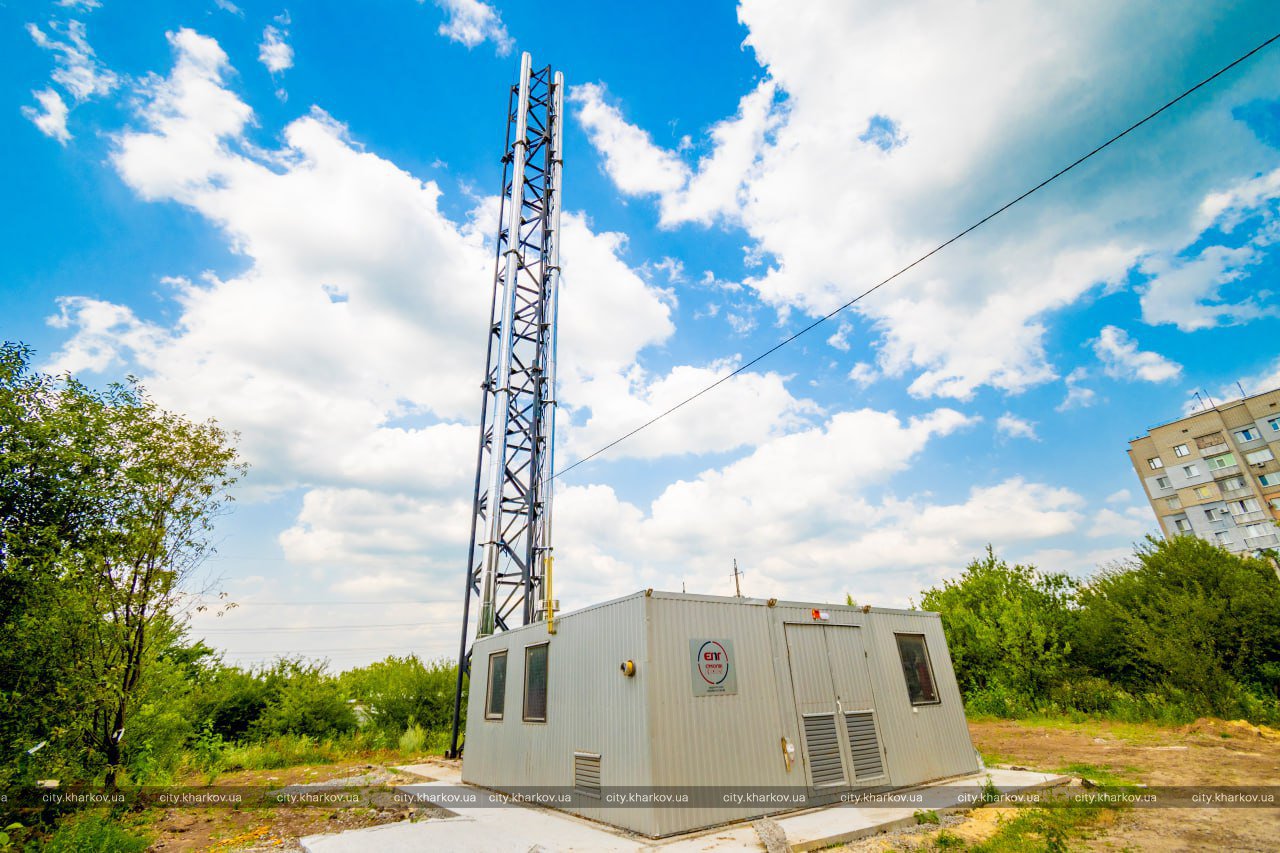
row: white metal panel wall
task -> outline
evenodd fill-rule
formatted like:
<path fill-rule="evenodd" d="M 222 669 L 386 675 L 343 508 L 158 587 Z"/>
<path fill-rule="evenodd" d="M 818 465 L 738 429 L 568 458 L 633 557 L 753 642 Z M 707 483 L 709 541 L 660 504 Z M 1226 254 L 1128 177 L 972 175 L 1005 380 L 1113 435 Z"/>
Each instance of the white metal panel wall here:
<path fill-rule="evenodd" d="M 966 722 L 962 700 L 955 677 L 940 618 L 937 614 L 920 611 L 872 611 L 868 616 L 867 646 L 891 782 L 897 787 L 978 771 L 977 759 Z M 895 633 L 924 634 L 940 703 L 911 706 L 895 637 Z"/>
<path fill-rule="evenodd" d="M 769 626 L 769 610 L 764 601 L 656 593 L 649 599 L 650 689 L 653 777 L 655 786 L 805 786 L 803 771 L 796 767 L 788 774 L 780 742 L 784 733 Z M 692 687 L 693 668 L 690 639 L 729 639 L 733 645 L 733 664 L 738 672 L 736 695 L 695 696 Z M 654 835 L 663 835 L 758 815 L 766 811 L 758 807 L 686 808 L 655 810 Z M 787 715 L 792 715 L 795 702 L 788 697 Z"/>
<path fill-rule="evenodd" d="M 555 635 L 548 635 L 544 623 L 537 623 L 476 641 L 473 654 L 462 777 L 465 782 L 499 790 L 532 786 L 573 787 L 575 751 L 601 755 L 599 774 L 602 787 L 650 785 L 649 730 L 646 703 L 649 668 L 645 645 L 643 592 L 557 618 Z M 522 721 L 525 647 L 549 640 L 546 723 Z M 508 649 L 507 692 L 504 719 L 496 721 L 483 718 L 489 653 Z M 574 810 L 586 816 L 642 832 L 650 832 L 651 808 L 600 808 Z M 636 676 L 624 677 L 619 666 L 628 659 L 636 661 Z"/>

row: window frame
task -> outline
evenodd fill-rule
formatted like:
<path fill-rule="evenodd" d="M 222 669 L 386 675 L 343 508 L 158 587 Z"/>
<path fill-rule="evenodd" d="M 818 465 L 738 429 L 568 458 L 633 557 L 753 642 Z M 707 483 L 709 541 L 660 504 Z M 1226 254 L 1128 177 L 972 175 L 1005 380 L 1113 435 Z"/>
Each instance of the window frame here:
<path fill-rule="evenodd" d="M 1195 463 L 1190 463 L 1182 466 L 1183 473 L 1188 479 L 1200 476 L 1200 471 Z"/>
<path fill-rule="evenodd" d="M 1258 440 L 1261 436 L 1259 431 L 1254 427 L 1247 427 L 1235 431 L 1234 435 L 1239 443 L 1248 443 Z"/>
<path fill-rule="evenodd" d="M 1146 460 L 1151 470 L 1159 470 L 1163 468 L 1164 464 L 1162 460 L 1159 456 L 1151 457 Z"/>
<path fill-rule="evenodd" d="M 1194 529 L 1187 517 L 1171 519 L 1172 520 L 1175 531 L 1180 534 L 1186 534 L 1193 533 Z"/>
<path fill-rule="evenodd" d="M 509 672 L 509 663 L 508 648 L 490 653 L 488 660 L 488 667 L 486 681 L 486 690 L 484 710 L 484 719 L 499 721 L 505 719 L 505 701 L 507 690 L 507 676 Z M 503 662 L 502 690 L 500 695 L 501 701 L 501 708 L 495 713 L 491 710 L 494 697 L 493 687 L 494 683 L 493 675 L 495 663 L 499 657 Z"/>
<path fill-rule="evenodd" d="M 1190 455 L 1190 450 L 1188 445 L 1184 443 L 1185 444 L 1180 444 L 1173 447 L 1173 451 L 1176 458 L 1184 458 Z"/>
<path fill-rule="evenodd" d="M 1247 453 L 1245 457 L 1247 464 L 1254 465 L 1261 465 L 1274 460 L 1276 456 L 1269 447 L 1262 447 L 1255 451 Z M 1265 458 L 1253 459 L 1254 455 L 1262 458 L 1263 454 L 1267 454 Z"/>
<path fill-rule="evenodd" d="M 1172 488 L 1172 483 L 1168 476 L 1163 475 L 1155 478 L 1155 484 L 1157 488 L 1162 490 Z"/>
<path fill-rule="evenodd" d="M 899 653 L 899 660 L 904 680 L 904 685 L 909 703 L 914 707 L 933 705 L 940 705 L 943 701 L 939 690 L 925 634 L 913 632 L 894 632 L 896 646 Z M 918 638 L 923 651 L 925 663 L 933 696 L 932 700 L 915 701 L 912 697 L 911 684 L 907 676 L 907 664 L 903 656 L 902 638 Z"/>
<path fill-rule="evenodd" d="M 547 703 L 549 680 L 549 648 L 550 644 L 549 640 L 531 644 L 525 646 L 524 670 L 522 676 L 522 722 L 547 723 Z M 535 649 L 543 649 L 545 654 L 543 694 L 542 717 L 529 716 L 529 696 L 530 674 L 529 659 Z"/>
<path fill-rule="evenodd" d="M 1234 453 L 1229 452 L 1210 457 L 1206 457 L 1205 461 L 1210 471 L 1221 470 L 1239 464 L 1235 458 Z"/>

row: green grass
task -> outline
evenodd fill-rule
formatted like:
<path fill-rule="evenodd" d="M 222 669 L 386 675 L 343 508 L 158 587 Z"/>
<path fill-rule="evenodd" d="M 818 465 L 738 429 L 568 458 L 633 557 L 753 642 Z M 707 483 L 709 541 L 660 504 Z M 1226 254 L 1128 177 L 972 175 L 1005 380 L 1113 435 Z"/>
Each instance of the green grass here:
<path fill-rule="evenodd" d="M 1070 842 L 1084 837 L 1111 806 L 1071 803 L 1048 808 L 1021 809 L 1014 817 L 1003 824 L 994 836 L 970 848 L 971 853 L 1055 853 L 1068 850 Z"/>
<path fill-rule="evenodd" d="M 1124 785 L 1140 782 L 1143 769 L 1131 766 L 1117 767 L 1113 765 L 1097 765 L 1085 763 L 1071 763 L 1057 768 L 1055 772 L 1060 774 L 1078 776 L 1100 785 Z"/>

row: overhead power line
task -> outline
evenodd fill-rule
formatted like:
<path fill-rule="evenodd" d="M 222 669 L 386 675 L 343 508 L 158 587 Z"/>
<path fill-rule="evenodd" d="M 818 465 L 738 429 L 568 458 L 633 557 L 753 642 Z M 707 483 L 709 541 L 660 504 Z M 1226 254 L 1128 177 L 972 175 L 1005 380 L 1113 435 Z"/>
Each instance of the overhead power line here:
<path fill-rule="evenodd" d="M 196 634 L 260 633 L 297 632 L 320 632 L 373 629 L 408 628 L 440 627 L 455 625 L 457 620 L 449 621 L 402 623 L 378 623 L 359 625 L 291 626 L 256 628 L 245 627 L 223 628 L 203 628 L 193 627 L 189 629 Z"/>
<path fill-rule="evenodd" d="M 831 319 L 912 269 L 1053 182 L 1147 123 L 1280 39 L 1279 32 L 1194 85 L 1013 199 L 1007 202 L 871 287 L 751 359 L 734 370 L 619 437 L 554 474 L 551 479 L 556 479 L 577 467 L 597 457 L 660 421 L 758 363 Z"/>

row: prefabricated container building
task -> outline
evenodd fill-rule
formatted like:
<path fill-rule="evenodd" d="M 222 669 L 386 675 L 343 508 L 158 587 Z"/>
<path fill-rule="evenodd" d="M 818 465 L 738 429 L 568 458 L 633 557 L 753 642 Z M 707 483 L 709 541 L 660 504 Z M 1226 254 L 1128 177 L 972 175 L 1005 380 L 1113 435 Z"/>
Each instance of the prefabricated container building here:
<path fill-rule="evenodd" d="M 903 787 L 976 772 L 978 767 L 939 616 L 929 612 L 659 592 L 648 590 L 556 617 L 553 630 L 544 621 L 479 639 L 473 650 L 462 777 L 467 783 L 501 791 L 542 788 L 575 792 L 567 810 L 649 836 L 659 837 L 785 810 L 778 800 L 723 802 L 696 797 L 685 805 L 619 803 L 612 790 L 802 789 L 812 799 Z"/>

